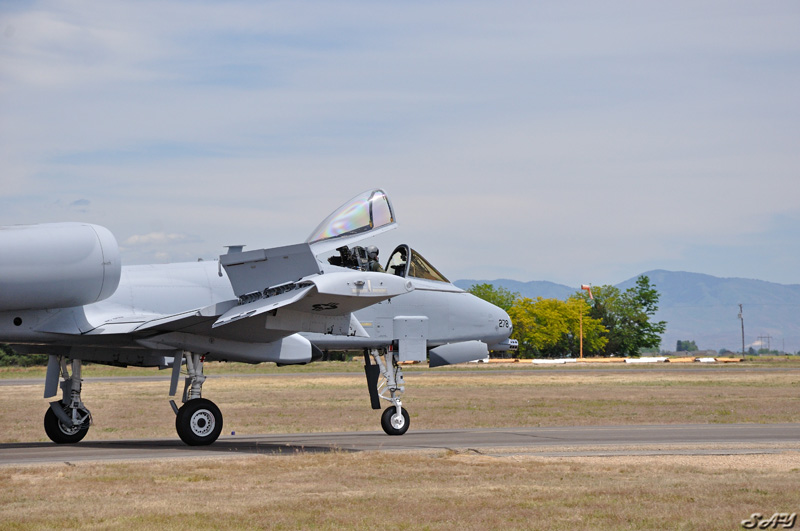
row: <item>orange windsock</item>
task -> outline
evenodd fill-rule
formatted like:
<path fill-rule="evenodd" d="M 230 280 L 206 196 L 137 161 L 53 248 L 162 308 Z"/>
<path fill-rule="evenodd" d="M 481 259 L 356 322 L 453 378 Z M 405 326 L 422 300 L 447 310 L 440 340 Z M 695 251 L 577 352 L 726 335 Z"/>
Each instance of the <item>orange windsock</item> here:
<path fill-rule="evenodd" d="M 589 291 L 588 292 L 589 296 L 593 301 L 593 295 L 591 289 L 591 285 L 583 284 L 581 286 L 582 291 L 583 290 Z"/>

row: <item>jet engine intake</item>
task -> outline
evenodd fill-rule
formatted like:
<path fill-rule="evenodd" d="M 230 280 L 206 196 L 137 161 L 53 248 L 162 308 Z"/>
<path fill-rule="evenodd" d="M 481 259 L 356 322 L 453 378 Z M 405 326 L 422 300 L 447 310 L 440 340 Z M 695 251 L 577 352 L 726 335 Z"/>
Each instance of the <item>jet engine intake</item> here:
<path fill-rule="evenodd" d="M 121 273 L 121 264 L 118 244 L 109 230 L 100 226 L 83 223 L 52 223 L 48 224 L 0 227 L 0 311 L 13 310 L 36 310 L 74 307 L 101 301 L 111 296 L 118 289 Z"/>

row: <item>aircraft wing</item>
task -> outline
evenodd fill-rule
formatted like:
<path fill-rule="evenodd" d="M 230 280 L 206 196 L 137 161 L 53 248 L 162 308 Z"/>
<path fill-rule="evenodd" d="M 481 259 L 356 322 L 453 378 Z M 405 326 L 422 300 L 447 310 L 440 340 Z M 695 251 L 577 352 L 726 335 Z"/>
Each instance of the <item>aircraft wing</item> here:
<path fill-rule="evenodd" d="M 266 329 L 299 331 L 366 336 L 360 325 L 352 316 L 352 312 L 390 298 L 407 293 L 413 289 L 409 281 L 400 277 L 383 273 L 352 271 L 346 271 L 312 276 L 290 286 L 284 286 L 285 292 L 233 307 L 218 318 L 212 327 L 216 328 L 244 319 L 272 312 L 266 319 Z"/>
<path fill-rule="evenodd" d="M 368 336 L 351 313 L 394 296 L 405 294 L 413 289 L 410 283 L 400 277 L 383 273 L 351 271 L 312 276 L 295 283 L 291 283 L 265 290 L 269 294 L 247 303 L 254 295 L 172 315 L 133 319 L 114 318 L 84 333 L 91 335 L 130 333 L 135 335 L 150 332 L 173 332 L 189 330 L 193 333 L 213 335 L 212 330 L 232 323 L 266 314 L 266 329 L 292 333 L 300 331 L 344 335 Z"/>

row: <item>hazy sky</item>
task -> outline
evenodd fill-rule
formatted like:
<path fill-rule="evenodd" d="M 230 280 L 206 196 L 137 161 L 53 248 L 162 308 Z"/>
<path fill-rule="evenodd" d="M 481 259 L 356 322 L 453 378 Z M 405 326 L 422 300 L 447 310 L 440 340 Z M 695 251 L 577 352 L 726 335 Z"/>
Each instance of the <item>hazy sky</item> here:
<path fill-rule="evenodd" d="M 381 239 L 384 260 L 396 243 L 410 243 L 450 278 L 549 280 L 570 285 L 617 283 L 654 268 L 800 284 L 800 1 L 545 2 L 503 1 L 167 2 L 7 2 L 0 4 L 0 216 L 1 225 L 74 220 L 103 224 L 117 236 L 126 264 L 215 258 L 226 244 L 247 244 L 249 249 L 302 242 L 331 210 L 366 188 L 382 187 L 392 199 L 401 226 Z"/>

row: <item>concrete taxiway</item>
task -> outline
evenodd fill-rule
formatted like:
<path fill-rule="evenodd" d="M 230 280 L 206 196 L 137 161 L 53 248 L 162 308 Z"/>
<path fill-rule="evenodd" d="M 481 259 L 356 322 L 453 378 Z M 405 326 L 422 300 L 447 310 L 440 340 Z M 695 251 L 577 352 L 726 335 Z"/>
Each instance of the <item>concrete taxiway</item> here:
<path fill-rule="evenodd" d="M 60 462 L 184 458 L 259 455 L 293 455 L 300 452 L 361 451 L 470 451 L 491 455 L 588 456 L 619 455 L 714 455 L 775 453 L 800 450 L 800 424 L 716 424 L 712 425 L 651 425 L 433 430 L 410 431 L 401 437 L 388 436 L 381 432 L 356 432 L 289 434 L 270 434 L 254 436 L 225 436 L 209 447 L 188 447 L 177 439 L 124 440 L 116 441 L 84 441 L 75 445 L 58 445 L 51 443 L 14 443 L 0 444 L 0 466 Z"/>

